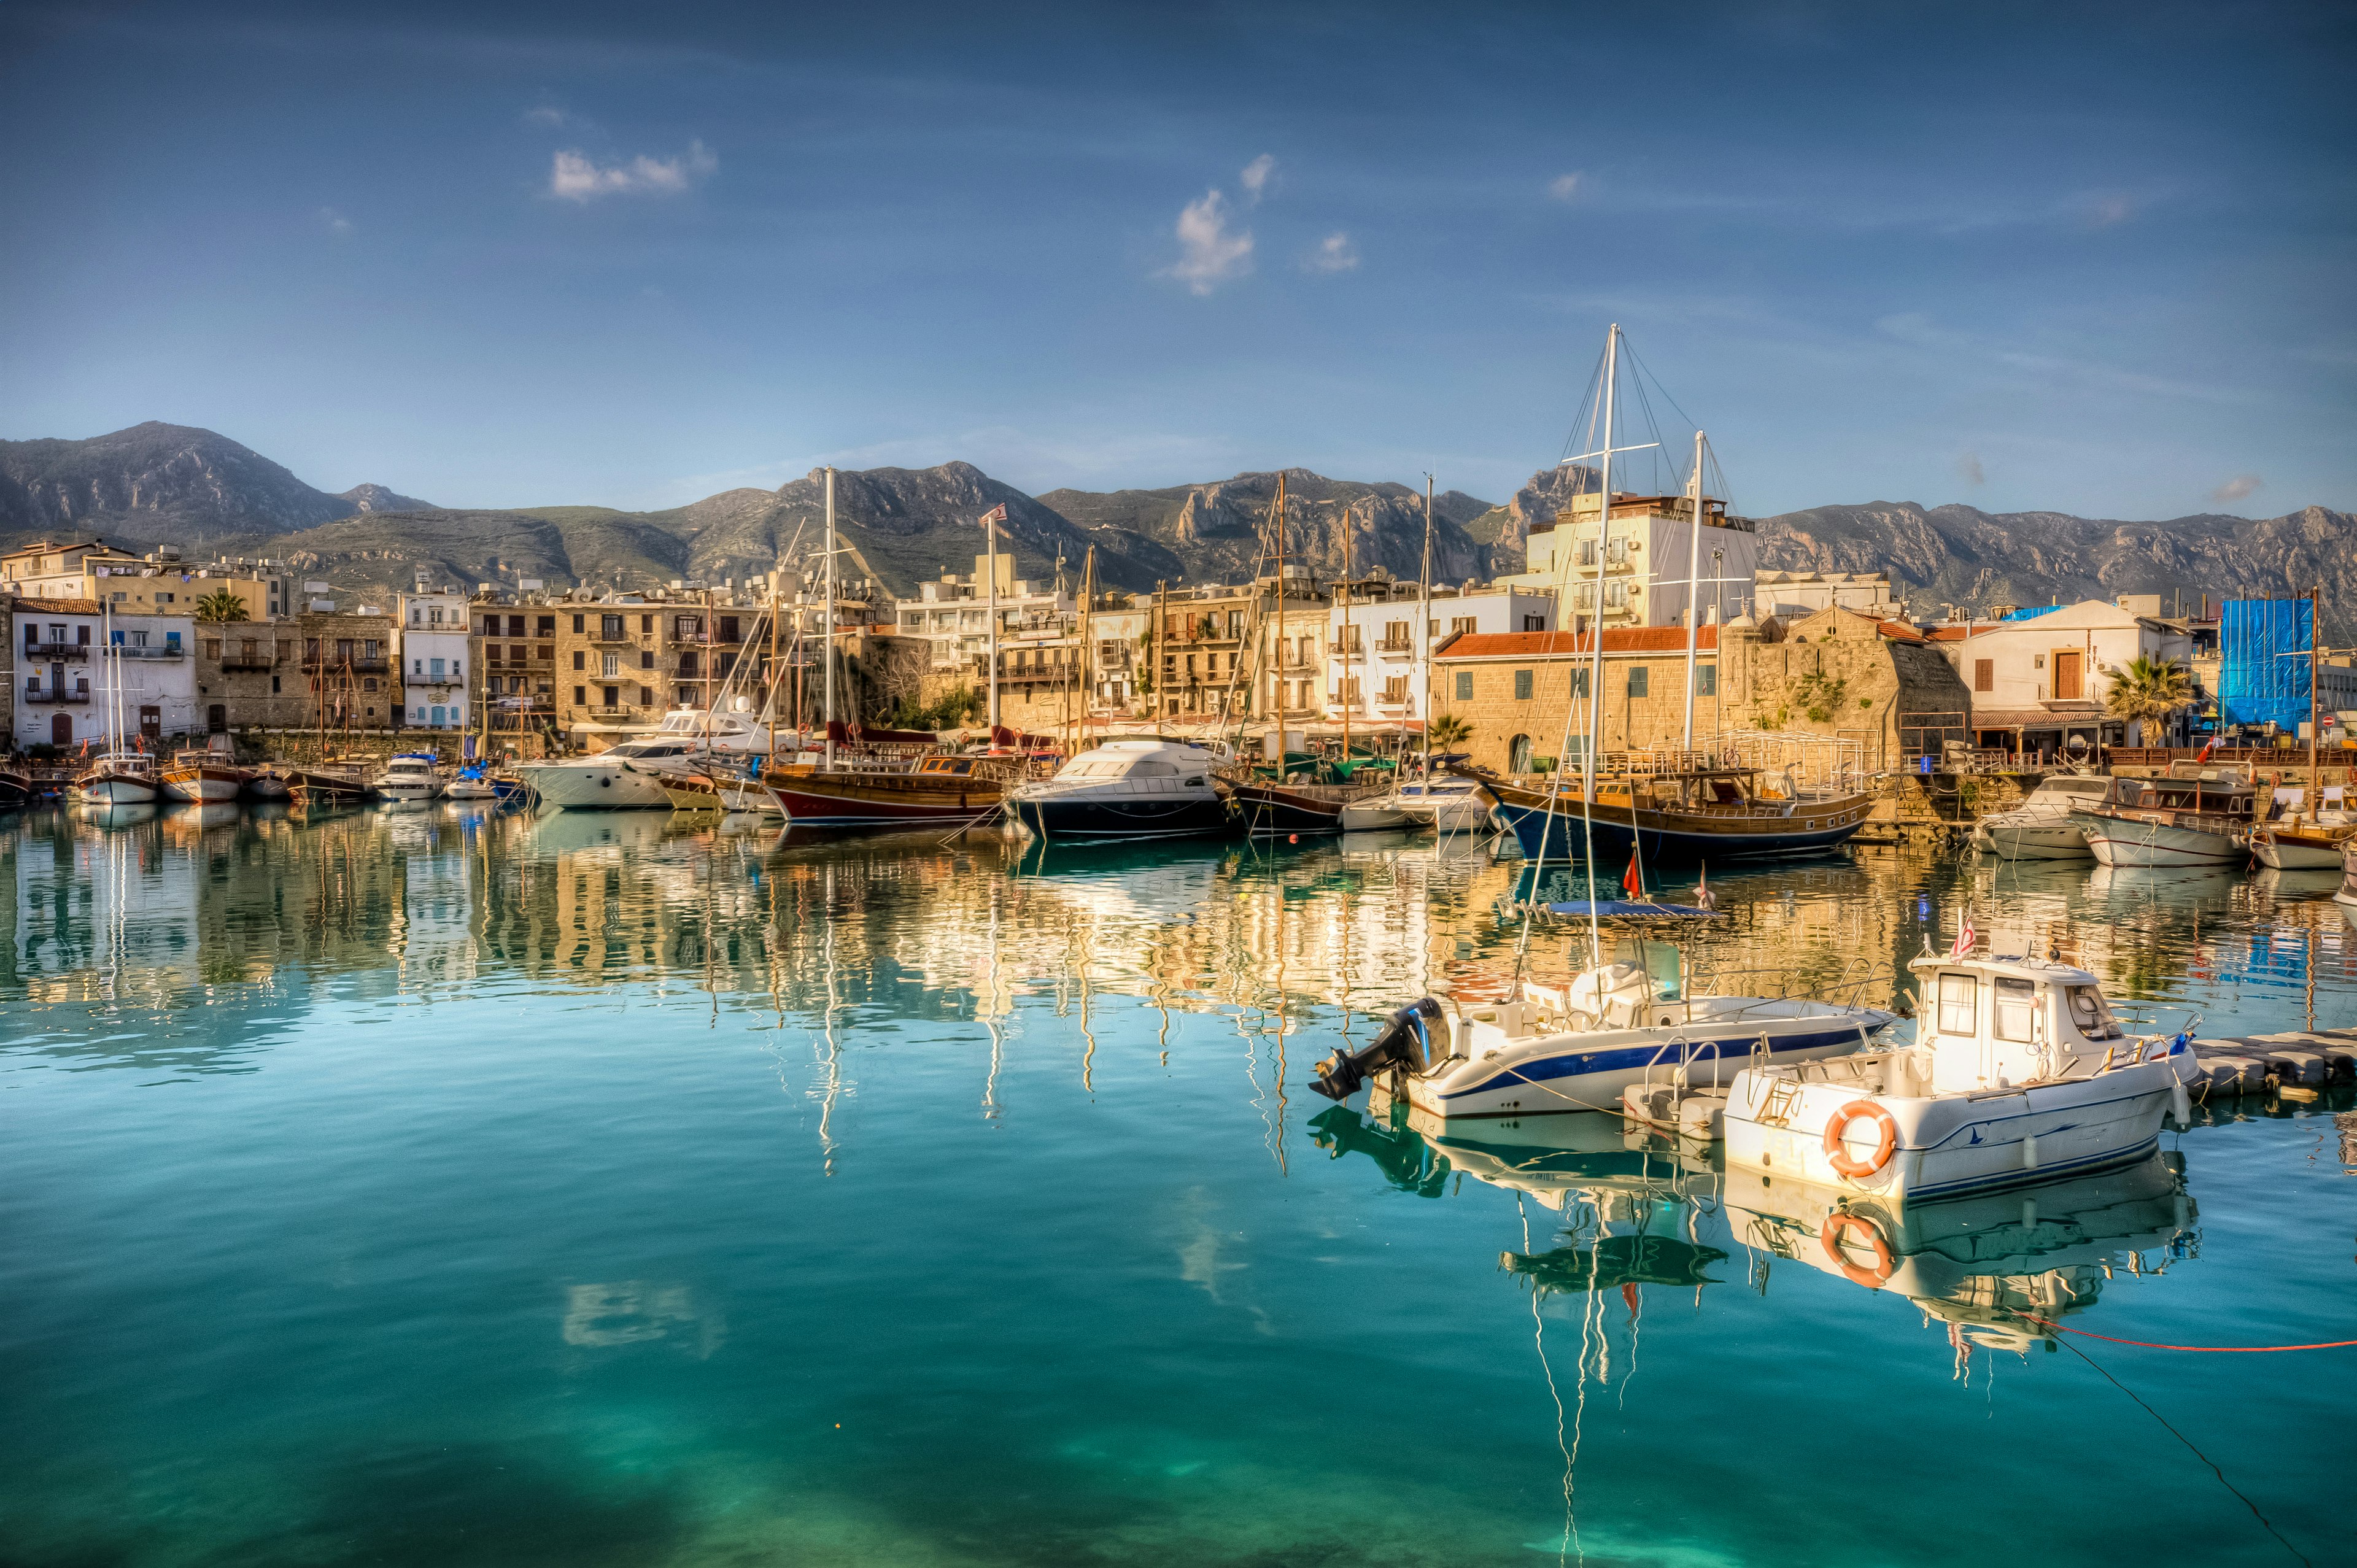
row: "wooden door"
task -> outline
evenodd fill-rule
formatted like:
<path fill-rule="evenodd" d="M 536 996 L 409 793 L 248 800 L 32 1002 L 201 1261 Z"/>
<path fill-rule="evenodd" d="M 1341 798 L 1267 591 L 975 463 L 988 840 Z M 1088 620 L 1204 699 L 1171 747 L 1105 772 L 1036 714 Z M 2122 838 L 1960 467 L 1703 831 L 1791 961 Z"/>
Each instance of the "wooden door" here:
<path fill-rule="evenodd" d="M 2054 657 L 2054 699 L 2060 701 L 2076 701 L 2083 698 L 2084 653 L 2081 650 L 2058 650 Z"/>

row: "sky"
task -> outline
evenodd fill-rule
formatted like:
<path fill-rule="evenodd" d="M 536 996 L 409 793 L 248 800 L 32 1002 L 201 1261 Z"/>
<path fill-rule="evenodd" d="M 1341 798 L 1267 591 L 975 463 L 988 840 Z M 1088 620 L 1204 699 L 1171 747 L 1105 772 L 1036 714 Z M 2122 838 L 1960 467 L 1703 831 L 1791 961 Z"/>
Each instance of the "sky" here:
<path fill-rule="evenodd" d="M 0 5 L 0 437 L 89 436 L 152 418 L 219 430 L 330 491 L 371 480 L 445 506 L 668 506 L 813 468 L 968 461 L 1026 491 L 1174 485 L 1283 466 L 1503 499 L 1566 453 L 1609 324 L 1624 328 L 1669 451 L 1703 426 L 1738 512 L 1884 499 L 2136 519 L 2357 507 L 2357 6 L 2167 5 Z"/>

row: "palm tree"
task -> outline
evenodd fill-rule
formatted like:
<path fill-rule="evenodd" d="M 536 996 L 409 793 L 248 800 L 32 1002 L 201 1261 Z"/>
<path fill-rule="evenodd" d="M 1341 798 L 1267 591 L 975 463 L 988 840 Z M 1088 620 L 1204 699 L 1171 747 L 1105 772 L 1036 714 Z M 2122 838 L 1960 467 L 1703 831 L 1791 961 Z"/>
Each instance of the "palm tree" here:
<path fill-rule="evenodd" d="M 2194 700 L 2191 680 L 2188 671 L 2174 661 L 2140 655 L 2115 671 L 2113 683 L 2104 694 L 2104 704 L 2108 715 L 2157 729 Z"/>
<path fill-rule="evenodd" d="M 1474 734 L 1474 726 L 1460 715 L 1447 714 L 1435 718 L 1430 724 L 1426 737 L 1428 746 L 1435 751 L 1447 750 L 1461 745 Z"/>
<path fill-rule="evenodd" d="M 199 599 L 195 607 L 195 619 L 200 622 L 214 623 L 243 622 L 250 618 L 242 596 L 223 587 Z"/>

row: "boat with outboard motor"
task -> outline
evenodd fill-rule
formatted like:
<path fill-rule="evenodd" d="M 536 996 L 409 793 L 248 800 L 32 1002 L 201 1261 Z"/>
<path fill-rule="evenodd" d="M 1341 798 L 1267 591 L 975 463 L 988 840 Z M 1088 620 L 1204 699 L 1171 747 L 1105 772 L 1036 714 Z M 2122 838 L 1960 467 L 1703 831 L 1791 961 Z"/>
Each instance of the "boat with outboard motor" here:
<path fill-rule="evenodd" d="M 2136 1160 L 2156 1148 L 2164 1115 L 2190 1116 L 2184 1083 L 2196 1070 L 2190 1030 L 2131 1038 L 2115 1019 L 2096 975 L 2057 960 L 1959 950 L 1937 956 L 1927 949 L 1910 966 L 1921 981 L 1917 1041 L 1804 1064 L 1745 1067 L 1728 1090 L 1723 1126 L 1728 1165 L 1893 1197 L 1938 1196 L 2045 1179 Z"/>
<path fill-rule="evenodd" d="M 1212 782 L 1214 769 L 1230 760 L 1223 746 L 1151 736 L 1110 738 L 1068 760 L 1052 777 L 1018 785 L 1006 797 L 1009 814 L 1047 839 L 1114 841 L 1229 835 L 1241 830 L 1242 823 Z"/>
<path fill-rule="evenodd" d="M 1396 1012 L 1372 1046 L 1354 1053 L 1339 1051 L 1319 1065 L 1312 1088 L 1338 1101 L 1370 1082 L 1377 1100 L 1402 1101 L 1416 1111 L 1442 1118 L 1516 1118 L 1584 1111 L 1618 1111 L 1624 1089 L 1655 1079 L 1695 1086 L 1724 1082 L 1753 1060 L 1810 1061 L 1858 1050 L 1897 1016 L 1883 1009 L 1804 998 L 1687 994 L 1683 953 L 1673 941 L 1621 940 L 1612 961 L 1594 966 L 1559 987 L 1522 978 L 1502 1000 L 1427 996 Z M 1598 919 L 1716 918 L 1708 910 L 1597 900 L 1592 909 Z M 1586 918 L 1592 908 L 1586 900 L 1550 908 Z"/>
<path fill-rule="evenodd" d="M 2072 814 L 2073 804 L 2102 800 L 2111 785 L 2108 778 L 2058 773 L 2046 778 L 2014 808 L 1980 818 L 1969 840 L 1975 847 L 2009 860 L 2087 858 L 2092 853 L 2087 843 L 2084 821 Z"/>
<path fill-rule="evenodd" d="M 1560 862 L 1581 855 L 1590 844 L 1601 858 L 1620 859 L 1635 848 L 1646 860 L 1720 861 L 1800 856 L 1828 852 L 1858 832 L 1873 802 L 1868 793 L 1850 789 L 1808 790 L 1786 769 L 1770 788 L 1760 769 L 1725 764 L 1705 753 L 1632 753 L 1596 776 L 1592 800 L 1583 795 L 1583 780 L 1567 773 L 1551 785 L 1521 783 L 1469 765 L 1463 770 L 1481 783 L 1496 804 L 1496 816 L 1515 836 L 1527 858 Z"/>
<path fill-rule="evenodd" d="M 2103 865 L 2137 867 L 2237 865 L 2248 857 L 2247 836 L 2256 822 L 2256 787 L 2248 766 L 2194 761 L 2171 762 L 2164 775 L 2150 778 L 2114 777 L 2100 800 L 2072 803 L 2091 852 Z"/>

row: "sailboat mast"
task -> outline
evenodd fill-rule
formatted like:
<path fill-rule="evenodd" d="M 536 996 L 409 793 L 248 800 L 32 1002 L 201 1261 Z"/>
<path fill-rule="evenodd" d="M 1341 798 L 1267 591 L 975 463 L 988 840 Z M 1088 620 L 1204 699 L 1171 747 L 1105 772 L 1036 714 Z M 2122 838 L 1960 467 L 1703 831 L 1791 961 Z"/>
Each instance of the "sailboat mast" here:
<path fill-rule="evenodd" d="M 999 621 L 996 573 L 996 523 L 986 514 L 982 522 L 986 533 L 988 574 L 987 598 L 988 634 L 987 648 L 989 668 L 987 710 L 987 725 L 991 731 L 990 743 L 994 750 L 1001 720 L 999 687 Z"/>
<path fill-rule="evenodd" d="M 1691 482 L 1692 504 L 1688 590 L 1685 610 L 1687 636 L 1683 749 L 1690 754 L 1693 750 L 1695 672 L 1698 641 L 1699 611 L 1698 590 L 1699 553 L 1704 523 L 1704 473 L 1705 434 L 1697 429 L 1695 440 L 1694 469 Z"/>
<path fill-rule="evenodd" d="M 1430 617 L 1433 476 L 1427 472 L 1425 501 L 1424 535 L 1420 577 L 1419 617 L 1415 639 L 1421 644 L 1422 688 L 1418 711 L 1422 719 L 1424 738 L 1423 770 L 1428 777 L 1431 758 L 1431 700 L 1432 625 Z"/>
<path fill-rule="evenodd" d="M 835 760 L 834 727 L 834 626 L 836 585 L 835 469 L 829 466 L 824 474 L 825 555 L 825 606 L 823 613 L 823 721 L 826 726 L 823 754 L 825 766 L 832 769 Z"/>
<path fill-rule="evenodd" d="M 1590 625 L 1591 672 L 1589 690 L 1589 733 L 1583 760 L 1583 813 L 1592 821 L 1597 758 L 1602 730 L 1601 718 L 1604 696 L 1602 654 L 1605 574 L 1608 567 L 1616 413 L 1617 351 L 1620 329 L 1616 322 L 1609 331 L 1603 389 L 1604 431 L 1600 457 L 1599 528 L 1593 618 Z M 1586 862 L 1591 919 L 1591 965 L 1601 966 L 1600 920 L 1597 913 L 1596 862 L 1591 843 L 1583 857 Z M 1632 836 L 1636 831 L 1633 789 L 1631 794 Z"/>
<path fill-rule="evenodd" d="M 1285 553 L 1285 511 L 1286 493 L 1285 474 L 1280 470 L 1273 509 L 1273 520 L 1276 536 L 1276 650 L 1277 678 L 1273 682 L 1277 739 L 1276 746 L 1277 776 L 1281 782 L 1286 774 L 1286 680 L 1284 675 L 1286 660 L 1286 591 Z"/>
<path fill-rule="evenodd" d="M 1351 756 L 1351 721 L 1355 701 L 1352 672 L 1351 604 L 1351 526 L 1355 512 L 1355 503 L 1345 508 L 1342 520 L 1343 566 L 1341 581 L 1337 585 L 1336 599 L 1340 608 L 1340 625 L 1338 632 L 1341 666 L 1340 682 L 1342 703 L 1342 761 L 1347 766 Z"/>

